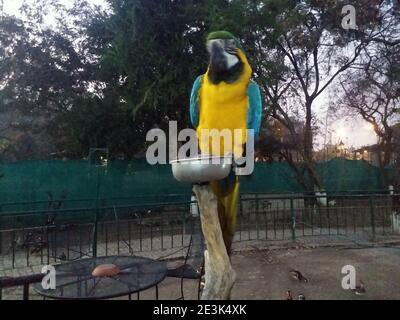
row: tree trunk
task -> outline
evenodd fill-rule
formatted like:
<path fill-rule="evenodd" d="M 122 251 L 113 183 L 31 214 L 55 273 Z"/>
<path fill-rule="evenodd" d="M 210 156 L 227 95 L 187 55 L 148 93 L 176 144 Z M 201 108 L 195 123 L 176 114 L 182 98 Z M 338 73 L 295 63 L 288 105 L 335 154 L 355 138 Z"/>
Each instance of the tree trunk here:
<path fill-rule="evenodd" d="M 380 139 L 382 139 L 380 143 L 378 145 L 378 154 L 379 166 L 385 187 L 388 187 L 389 183 L 389 178 L 385 169 L 386 167 L 390 165 L 392 158 L 393 153 L 392 146 L 392 134 L 388 134 L 384 137 Z"/>
<path fill-rule="evenodd" d="M 308 98 L 306 104 L 306 119 L 304 137 L 304 154 L 303 158 L 305 167 L 310 179 L 311 179 L 311 184 L 307 191 L 315 192 L 315 187 L 319 190 L 321 189 L 321 185 L 320 180 L 316 171 L 315 166 L 313 159 L 313 143 L 312 120 L 312 102 L 311 98 Z"/>
<path fill-rule="evenodd" d="M 201 218 L 202 228 L 207 248 L 204 254 L 205 258 L 205 285 L 201 300 L 229 300 L 231 296 L 231 291 L 234 285 L 236 278 L 236 274 L 232 267 L 225 245 L 219 220 L 217 206 L 217 199 L 209 185 L 203 186 L 195 185 L 194 190 L 199 205 Z"/>
<path fill-rule="evenodd" d="M 307 100 L 306 105 L 306 119 L 304 135 L 304 155 L 305 157 L 304 161 L 307 162 L 312 159 L 313 153 L 312 155 L 313 148 L 313 144 L 312 123 L 312 102 Z"/>

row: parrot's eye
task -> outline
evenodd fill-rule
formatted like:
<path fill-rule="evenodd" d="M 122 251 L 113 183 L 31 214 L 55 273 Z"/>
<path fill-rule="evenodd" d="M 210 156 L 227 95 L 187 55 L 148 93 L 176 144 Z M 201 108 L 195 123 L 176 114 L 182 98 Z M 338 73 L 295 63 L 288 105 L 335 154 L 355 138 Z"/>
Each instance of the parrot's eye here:
<path fill-rule="evenodd" d="M 225 51 L 230 54 L 235 55 L 237 51 L 237 49 L 236 45 L 235 40 L 231 39 L 229 40 L 227 40 L 225 44 Z"/>
<path fill-rule="evenodd" d="M 234 55 L 236 55 L 237 51 L 236 47 L 228 47 L 224 50 L 229 54 Z"/>
<path fill-rule="evenodd" d="M 227 42 L 228 46 L 235 47 L 236 45 L 235 44 L 235 40 L 234 39 L 231 39 L 227 40 Z"/>

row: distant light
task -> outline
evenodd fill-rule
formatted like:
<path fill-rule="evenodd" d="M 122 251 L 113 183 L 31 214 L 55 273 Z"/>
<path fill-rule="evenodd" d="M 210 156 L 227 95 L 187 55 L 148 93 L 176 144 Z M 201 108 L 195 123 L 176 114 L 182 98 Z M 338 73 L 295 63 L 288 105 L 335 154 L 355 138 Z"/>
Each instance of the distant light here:
<path fill-rule="evenodd" d="M 369 123 L 367 123 L 365 127 L 367 130 L 372 131 L 374 132 L 375 130 L 375 126 L 373 124 Z"/>

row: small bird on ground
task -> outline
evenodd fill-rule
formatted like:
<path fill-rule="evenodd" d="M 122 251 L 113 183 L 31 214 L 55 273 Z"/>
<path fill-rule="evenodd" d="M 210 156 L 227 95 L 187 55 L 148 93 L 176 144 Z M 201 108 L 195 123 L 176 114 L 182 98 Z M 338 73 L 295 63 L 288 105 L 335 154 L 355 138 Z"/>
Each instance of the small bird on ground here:
<path fill-rule="evenodd" d="M 306 300 L 306 298 L 303 294 L 299 294 L 298 296 L 298 300 Z"/>
<path fill-rule="evenodd" d="M 365 286 L 363 282 L 361 281 L 360 280 L 360 285 L 358 286 L 354 289 L 351 290 L 357 295 L 364 295 L 366 292 Z"/>
<path fill-rule="evenodd" d="M 292 278 L 297 280 L 300 281 L 308 283 L 308 279 L 304 277 L 300 271 L 293 269 L 291 270 L 289 271 L 291 272 L 289 272 Z"/>
<path fill-rule="evenodd" d="M 286 300 L 293 300 L 293 298 L 290 290 L 286 291 Z"/>

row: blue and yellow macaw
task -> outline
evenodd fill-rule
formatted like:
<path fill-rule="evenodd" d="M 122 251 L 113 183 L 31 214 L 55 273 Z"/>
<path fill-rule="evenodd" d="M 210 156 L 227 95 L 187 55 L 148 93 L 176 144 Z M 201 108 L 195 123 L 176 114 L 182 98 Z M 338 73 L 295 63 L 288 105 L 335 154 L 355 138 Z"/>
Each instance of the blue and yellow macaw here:
<path fill-rule="evenodd" d="M 236 157 L 242 157 L 245 144 L 247 140 L 246 129 L 253 129 L 256 136 L 260 130 L 262 111 L 262 101 L 259 86 L 251 80 L 252 69 L 237 38 L 227 31 L 218 31 L 210 33 L 207 39 L 207 47 L 210 57 L 210 62 L 207 72 L 196 79 L 192 89 L 190 104 L 190 116 L 192 124 L 196 128 L 201 152 L 210 154 L 214 156 L 223 156 L 230 154 Z M 234 173 L 224 181 L 211 182 L 211 186 L 218 199 L 218 213 L 225 244 L 229 255 L 236 225 L 237 207 L 239 196 L 239 180 Z M 231 130 L 232 138 L 234 130 L 242 129 L 242 139 L 239 144 L 233 142 L 230 146 L 222 139 L 218 141 L 206 139 L 201 134 L 203 129 Z"/>

